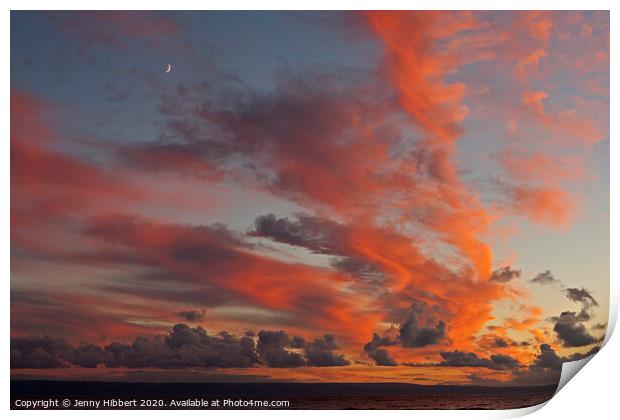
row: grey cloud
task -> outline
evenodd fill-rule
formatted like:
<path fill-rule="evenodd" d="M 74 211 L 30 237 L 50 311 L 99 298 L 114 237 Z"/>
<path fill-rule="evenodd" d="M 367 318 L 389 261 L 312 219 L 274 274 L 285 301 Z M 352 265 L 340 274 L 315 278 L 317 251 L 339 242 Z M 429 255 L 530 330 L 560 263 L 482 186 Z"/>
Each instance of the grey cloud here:
<path fill-rule="evenodd" d="M 554 349 L 548 344 L 541 344 L 539 353 L 530 367 L 534 369 L 552 369 L 557 370 L 561 369 L 562 363 L 584 359 L 598 352 L 600 348 L 596 346 L 586 353 L 585 354 L 579 353 L 575 353 L 566 357 L 562 357 L 558 356 Z"/>
<path fill-rule="evenodd" d="M 583 324 L 579 322 L 581 318 L 575 312 L 567 311 L 554 318 L 555 321 L 554 330 L 559 339 L 561 340 L 565 347 L 578 347 L 595 343 L 600 340 L 591 335 Z"/>
<path fill-rule="evenodd" d="M 379 287 L 386 282 L 387 278 L 386 274 L 375 264 L 369 261 L 358 258 L 350 257 L 346 257 L 344 258 L 338 259 L 333 262 L 334 267 L 341 271 L 349 274 L 363 281 L 363 284 L 372 287 Z"/>
<path fill-rule="evenodd" d="M 544 368 L 557 369 L 561 368 L 563 361 L 556 353 L 550 345 L 546 344 L 541 344 L 539 353 L 534 360 L 533 365 L 536 368 Z"/>
<path fill-rule="evenodd" d="M 598 306 L 598 303 L 586 289 L 582 288 L 565 288 L 564 291 L 569 299 L 575 302 L 578 302 L 588 306 Z"/>
<path fill-rule="evenodd" d="M 562 282 L 554 276 L 550 270 L 546 270 L 546 271 L 540 273 L 530 280 L 531 283 L 535 283 L 543 285 L 550 285 L 557 284 L 561 286 L 562 286 Z"/>
<path fill-rule="evenodd" d="M 386 282 L 387 276 L 378 265 L 362 257 L 358 256 L 355 250 L 351 249 L 346 240 L 348 233 L 349 227 L 327 219 L 300 213 L 293 219 L 286 217 L 277 217 L 273 214 L 260 215 L 255 219 L 254 226 L 248 230 L 248 235 L 258 237 L 265 237 L 277 242 L 294 246 L 302 247 L 316 253 L 336 256 L 332 262 L 332 266 L 342 272 L 350 275 L 360 281 L 358 286 L 370 289 L 377 289 Z"/>
<path fill-rule="evenodd" d="M 382 348 L 378 348 L 368 353 L 369 356 L 375 361 L 377 365 L 382 366 L 396 366 L 397 362 L 390 356 L 388 350 Z"/>
<path fill-rule="evenodd" d="M 592 349 L 585 353 L 575 353 L 571 355 L 570 355 L 565 359 L 568 361 L 574 361 L 583 359 L 591 356 L 595 354 L 600 350 L 600 346 L 596 346 L 592 348 Z"/>
<path fill-rule="evenodd" d="M 502 338 L 498 338 L 500 337 L 494 339 L 494 346 L 497 347 L 509 347 L 509 343 L 505 340 Z"/>
<path fill-rule="evenodd" d="M 423 347 L 437 343 L 445 336 L 446 326 L 444 321 L 440 320 L 436 320 L 432 313 L 433 308 L 424 302 L 420 301 L 413 303 L 405 319 L 400 325 L 399 332 L 399 340 L 404 347 Z"/>
<path fill-rule="evenodd" d="M 565 360 L 557 355 L 550 345 L 544 343 L 539 346 L 539 352 L 527 369 L 513 370 L 514 378 L 511 383 L 529 386 L 536 385 L 557 384 L 560 378 L 562 364 Z"/>
<path fill-rule="evenodd" d="M 272 214 L 258 216 L 255 220 L 254 227 L 248 233 L 253 236 L 257 236 L 266 237 L 275 241 L 290 245 L 303 247 L 317 253 L 330 254 L 340 254 L 342 250 L 340 235 L 343 230 L 342 226 L 334 222 L 324 219 L 302 214 L 297 214 L 297 220 L 291 220 L 288 218 L 278 218 Z"/>
<path fill-rule="evenodd" d="M 565 347 L 578 347 L 595 343 L 601 340 L 601 338 L 597 338 L 591 335 L 587 330 L 586 326 L 582 322 L 591 320 L 592 314 L 592 308 L 599 305 L 589 291 L 584 288 L 564 288 L 563 291 L 568 299 L 576 303 L 581 304 L 581 309 L 578 313 L 571 311 L 562 312 L 559 316 L 551 318 L 555 322 L 554 331 Z"/>
<path fill-rule="evenodd" d="M 568 299 L 574 302 L 582 304 L 581 312 L 577 316 L 578 321 L 589 321 L 592 315 L 591 312 L 593 307 L 598 306 L 598 303 L 586 289 L 582 288 L 567 288 L 563 289 Z"/>
<path fill-rule="evenodd" d="M 381 347 L 398 345 L 408 348 L 415 348 L 424 347 L 438 343 L 445 337 L 446 325 L 443 320 L 439 320 L 435 317 L 435 313 L 439 308 L 430 305 L 423 301 L 415 300 L 409 309 L 405 312 L 404 317 L 397 330 L 393 327 L 382 336 L 374 333 L 371 341 L 364 346 L 364 350 L 369 357 L 375 361 L 378 365 L 391 366 L 397 365 L 396 361 L 389 356 L 389 352 Z"/>
<path fill-rule="evenodd" d="M 267 331 L 263 330 L 258 333 L 258 340 L 257 349 L 259 353 L 269 367 L 274 367 L 279 368 L 304 366 L 306 363 L 304 359 L 300 354 L 286 350 L 285 347 L 289 346 L 290 341 L 287 335 L 284 331 Z"/>
<path fill-rule="evenodd" d="M 192 328 L 184 324 L 176 324 L 169 334 L 161 335 L 152 340 L 142 337 L 137 337 L 131 345 L 113 343 L 105 347 L 106 355 L 106 366 L 113 367 L 144 368 L 150 367 L 167 368 L 198 367 L 249 367 L 255 365 L 258 361 L 254 348 L 254 343 L 252 339 L 247 337 L 237 339 L 229 335 L 211 336 L 201 327 Z"/>
<path fill-rule="evenodd" d="M 568 299 L 573 302 L 581 304 L 581 309 L 579 313 L 568 311 L 562 312 L 559 316 L 551 318 L 555 322 L 554 329 L 557 336 L 565 347 L 577 347 L 592 344 L 601 340 L 594 337 L 587 331 L 586 326 L 581 322 L 588 321 L 592 318 L 592 309 L 599 304 L 587 289 L 583 288 L 572 288 L 564 287 L 561 281 L 554 276 L 549 269 L 535 276 L 530 282 L 545 285 L 556 284 L 560 286 Z"/>
<path fill-rule="evenodd" d="M 333 335 L 327 333 L 324 337 L 315 339 L 311 342 L 307 342 L 301 337 L 295 337 L 291 341 L 284 331 L 260 331 L 258 335 L 259 339 L 257 348 L 259 353 L 265 360 L 268 366 L 273 367 L 294 367 L 307 365 L 320 367 L 337 366 L 343 366 L 351 363 L 342 355 L 336 354 L 332 351 L 338 348 Z M 303 348 L 304 354 L 288 351 L 287 348 Z"/>
<path fill-rule="evenodd" d="M 385 336 L 379 336 L 378 334 L 374 333 L 371 341 L 365 345 L 364 349 L 366 350 L 370 350 L 383 346 L 389 346 L 398 344 L 398 341 L 394 340 L 391 340 L 389 337 Z"/>
<path fill-rule="evenodd" d="M 91 344 L 85 344 L 79 346 L 73 350 L 69 359 L 70 363 L 81 367 L 94 368 L 105 360 L 105 351 L 99 346 Z"/>
<path fill-rule="evenodd" d="M 290 346 L 293 348 L 295 348 L 299 349 L 304 348 L 306 343 L 304 338 L 303 337 L 295 336 L 291 339 Z"/>
<path fill-rule="evenodd" d="M 378 366 L 396 366 L 397 362 L 391 357 L 386 349 L 380 348 L 382 346 L 393 345 L 397 343 L 390 340 L 386 337 L 381 337 L 377 334 L 373 334 L 373 339 L 368 343 L 364 346 L 364 350 L 370 358 L 374 360 Z"/>
<path fill-rule="evenodd" d="M 514 378 L 511 383 L 517 385 L 524 385 L 529 386 L 536 385 L 557 384 L 560 378 L 562 364 L 569 361 L 580 360 L 595 353 L 599 350 L 598 346 L 593 348 L 585 354 L 575 353 L 566 357 L 560 357 L 549 344 L 544 343 L 539 346 L 539 351 L 532 363 L 525 369 L 517 369 L 512 371 Z"/>
<path fill-rule="evenodd" d="M 442 366 L 465 367 L 482 367 L 496 370 L 513 369 L 520 366 L 519 362 L 515 359 L 509 356 L 501 354 L 492 355 L 488 358 L 481 357 L 476 354 L 471 352 L 453 351 L 449 352 L 440 352 L 441 356 L 444 360 L 437 365 Z"/>
<path fill-rule="evenodd" d="M 175 315 L 184 320 L 190 322 L 198 322 L 204 320 L 205 314 L 206 313 L 204 309 L 199 309 L 201 310 L 189 310 L 176 312 Z"/>
<path fill-rule="evenodd" d="M 489 280 L 502 283 L 507 283 L 513 279 L 521 277 L 521 270 L 513 269 L 509 266 L 506 266 L 494 271 L 491 276 Z"/>
<path fill-rule="evenodd" d="M 114 342 L 102 348 L 92 344 L 82 344 L 76 347 L 69 344 L 65 339 L 46 336 L 15 337 L 11 339 L 11 369 L 32 368 L 39 369 L 75 366 L 94 368 L 99 366 L 132 368 L 159 368 L 163 369 L 196 367 L 215 368 L 242 368 L 265 365 L 270 367 L 327 366 L 344 366 L 350 363 L 344 356 L 332 352 L 338 348 L 334 335 L 329 334 L 307 343 L 301 336 L 290 340 L 284 331 L 259 331 L 256 345 L 254 338 L 246 334 L 238 338 L 225 331 L 210 336 L 201 326 L 193 328 L 183 324 L 176 324 L 169 333 L 159 335 L 152 339 L 138 337 L 130 344 L 126 344 Z M 289 351 L 294 345 L 303 348 L 303 354 Z"/>
<path fill-rule="evenodd" d="M 509 339 L 505 339 L 501 337 L 495 337 L 495 338 L 492 344 L 493 347 L 500 348 L 513 347 L 526 346 L 530 345 L 530 342 L 526 341 L 519 341 L 519 342 Z"/>
<path fill-rule="evenodd" d="M 305 351 L 309 366 L 317 366 L 321 367 L 328 366 L 343 366 L 348 365 L 351 363 L 345 359 L 343 355 L 334 354 L 333 350 L 338 348 L 335 342 L 335 339 L 333 335 L 326 335 L 322 338 L 319 338 L 306 344 Z"/>
<path fill-rule="evenodd" d="M 11 338 L 11 353 L 10 358 L 11 368 L 15 369 L 26 368 L 59 368 L 68 366 L 65 361 L 71 357 L 72 347 L 63 339 L 50 337 L 46 335 L 35 335 L 26 337 L 17 337 Z"/>

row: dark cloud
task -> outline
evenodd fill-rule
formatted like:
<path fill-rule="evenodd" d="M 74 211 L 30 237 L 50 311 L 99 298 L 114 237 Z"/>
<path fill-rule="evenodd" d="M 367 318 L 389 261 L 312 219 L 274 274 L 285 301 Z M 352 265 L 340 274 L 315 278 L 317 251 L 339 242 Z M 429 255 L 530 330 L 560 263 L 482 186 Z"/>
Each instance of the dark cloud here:
<path fill-rule="evenodd" d="M 374 263 L 360 258 L 350 257 L 334 260 L 332 265 L 339 270 L 349 274 L 363 282 L 361 284 L 371 288 L 379 288 L 387 282 L 388 278 L 384 271 Z"/>
<path fill-rule="evenodd" d="M 594 337 L 587 329 L 583 322 L 588 321 L 592 318 L 592 309 L 598 305 L 598 303 L 591 294 L 591 293 L 584 288 L 563 288 L 562 290 L 568 299 L 581 305 L 581 309 L 578 313 L 573 311 L 564 311 L 558 316 L 550 318 L 554 323 L 554 331 L 559 339 L 565 347 L 578 347 L 596 343 L 602 339 Z"/>
<path fill-rule="evenodd" d="M 546 344 L 540 344 L 540 351 L 537 355 L 532 365 L 533 367 L 538 368 L 560 369 L 563 362 L 562 358 L 559 357 L 550 345 Z"/>
<path fill-rule="evenodd" d="M 499 338 L 495 338 L 494 342 L 494 346 L 502 348 L 503 347 L 509 347 L 509 344 L 505 339 L 501 338 L 497 337 Z"/>
<path fill-rule="evenodd" d="M 303 337 L 295 336 L 291 339 L 290 344 L 290 346 L 293 348 L 301 349 L 305 347 L 306 343 L 305 339 Z"/>
<path fill-rule="evenodd" d="M 335 349 L 339 349 L 340 347 L 336 344 L 335 337 L 333 334 L 325 334 L 321 340 L 324 344 L 326 348 L 331 350 Z"/>
<path fill-rule="evenodd" d="M 575 361 L 583 359 L 591 356 L 599 352 L 601 347 L 597 346 L 596 346 L 592 348 L 592 349 L 585 353 L 575 353 L 571 355 L 570 355 L 565 359 L 568 361 Z"/>
<path fill-rule="evenodd" d="M 391 340 L 387 335 L 382 337 L 375 333 L 374 333 L 371 341 L 365 345 L 364 349 L 366 350 L 370 350 L 383 346 L 389 346 L 398 344 L 398 341 L 394 340 Z"/>
<path fill-rule="evenodd" d="M 577 321 L 587 321 L 591 319 L 592 315 L 592 311 L 593 307 L 598 306 L 598 303 L 586 289 L 582 288 L 566 288 L 562 290 L 564 291 L 568 299 L 576 303 L 580 303 L 582 307 L 580 312 L 577 316 Z"/>
<path fill-rule="evenodd" d="M 198 322 L 204 320 L 205 314 L 206 313 L 204 309 L 199 309 L 201 310 L 189 310 L 176 312 L 175 315 L 184 320 L 190 322 Z"/>
<path fill-rule="evenodd" d="M 598 306 L 598 303 L 586 289 L 582 288 L 565 288 L 564 291 L 569 299 L 575 302 L 581 303 L 587 306 Z"/>
<path fill-rule="evenodd" d="M 423 347 L 437 343 L 445 336 L 446 328 L 444 321 L 440 320 L 436 320 L 432 313 L 434 309 L 426 303 L 421 301 L 413 303 L 404 320 L 400 325 L 399 332 L 399 340 L 403 347 Z"/>
<path fill-rule="evenodd" d="M 371 341 L 365 344 L 364 350 L 369 357 L 375 361 L 378 365 L 393 366 L 397 365 L 396 361 L 390 357 L 389 352 L 381 347 L 400 345 L 407 348 L 415 348 L 424 347 L 438 343 L 445 337 L 446 327 L 445 322 L 436 318 L 434 313 L 438 311 L 438 307 L 430 305 L 422 301 L 416 300 L 411 306 L 403 315 L 404 318 L 398 328 L 393 327 L 386 331 L 383 336 L 374 333 Z"/>
<path fill-rule="evenodd" d="M 269 367 L 295 367 L 307 365 L 321 367 L 350 365 L 349 361 L 345 359 L 343 355 L 336 354 L 332 351 L 338 348 L 333 335 L 327 333 L 323 338 L 318 338 L 310 342 L 306 342 L 302 337 L 295 337 L 291 341 L 284 331 L 260 331 L 258 335 L 259 339 L 257 347 L 259 353 Z M 303 348 L 304 352 L 303 355 L 298 353 L 287 350 L 287 348 L 299 349 Z"/>
<path fill-rule="evenodd" d="M 351 364 L 345 359 L 343 355 L 336 354 L 332 351 L 338 348 L 333 335 L 326 335 L 322 338 L 318 338 L 313 341 L 306 344 L 305 347 L 305 353 L 309 366 L 316 366 L 320 367 L 331 366 L 343 366 Z"/>
<path fill-rule="evenodd" d="M 540 273 L 530 280 L 531 283 L 535 283 L 543 285 L 548 285 L 557 284 L 561 286 L 562 282 L 554 276 L 550 270 L 546 270 L 546 271 Z"/>
<path fill-rule="evenodd" d="M 200 367 L 250 367 L 256 365 L 258 361 L 254 348 L 254 343 L 252 339 L 247 337 L 237 339 L 229 335 L 211 336 L 201 327 L 192 328 L 184 324 L 176 324 L 170 333 L 158 336 L 152 340 L 142 337 L 137 337 L 131 345 L 113 343 L 105 347 L 106 355 L 106 366 L 113 367 L 144 368 L 150 367 L 165 368 Z"/>
<path fill-rule="evenodd" d="M 442 366 L 465 367 L 482 367 L 496 370 L 513 369 L 520 366 L 519 362 L 515 359 L 507 355 L 499 354 L 491 355 L 490 358 L 483 358 L 472 352 L 453 351 L 451 352 L 441 352 L 440 355 L 444 360 L 437 365 Z"/>
<path fill-rule="evenodd" d="M 599 339 L 595 338 L 587 331 L 585 326 L 580 321 L 580 316 L 574 312 L 568 311 L 562 313 L 559 317 L 554 317 L 555 322 L 554 331 L 565 347 L 579 347 L 595 343 L 599 341 Z"/>
<path fill-rule="evenodd" d="M 257 349 L 259 354 L 265 361 L 268 366 L 279 368 L 304 366 L 306 362 L 302 355 L 284 349 L 290 345 L 290 341 L 287 335 L 284 331 L 267 331 L 263 330 L 258 332 L 258 340 Z"/>
<path fill-rule="evenodd" d="M 489 280 L 502 283 L 507 283 L 513 279 L 521 277 L 521 270 L 513 269 L 509 266 L 506 266 L 494 271 L 491 276 Z"/>
<path fill-rule="evenodd" d="M 472 385 L 481 386 L 505 386 L 506 384 L 505 382 L 495 379 L 491 378 L 487 378 L 478 374 L 474 373 L 470 373 L 467 377 Z"/>
<path fill-rule="evenodd" d="M 343 226 L 331 221 L 303 214 L 297 214 L 297 220 L 291 220 L 288 218 L 278 218 L 272 214 L 258 216 L 255 220 L 254 227 L 249 231 L 249 235 L 265 237 L 281 243 L 303 247 L 317 253 L 332 254 L 338 254 L 342 253 L 342 238 Z"/>
<path fill-rule="evenodd" d="M 386 337 L 381 337 L 377 334 L 373 334 L 373 339 L 368 343 L 364 346 L 364 350 L 369 357 L 375 361 L 377 365 L 382 366 L 396 366 L 397 362 L 390 356 L 388 350 L 379 347 L 384 346 L 393 345 L 397 342 L 392 342 Z"/>
<path fill-rule="evenodd" d="M 272 214 L 258 216 L 255 220 L 254 226 L 248 231 L 248 235 L 263 237 L 289 245 L 303 247 L 315 253 L 326 254 L 336 256 L 332 261 L 332 266 L 339 271 L 348 275 L 357 280 L 355 286 L 367 292 L 381 292 L 383 287 L 389 279 L 388 275 L 377 262 L 369 260 L 366 255 L 360 255 L 358 250 L 351 243 L 352 227 L 322 218 L 300 213 L 293 220 L 286 217 L 279 218 Z M 359 234 L 359 226 L 356 230 Z"/>
<path fill-rule="evenodd" d="M 338 348 L 334 335 L 328 334 L 309 343 L 299 336 L 290 341 L 285 331 L 272 331 L 264 330 L 259 332 L 257 344 L 252 336 L 246 335 L 238 338 L 225 331 L 210 336 L 201 326 L 193 328 L 183 324 L 176 324 L 169 333 L 159 335 L 154 338 L 137 337 L 130 345 L 114 342 L 104 347 L 100 347 L 92 344 L 82 344 L 76 347 L 70 345 L 65 339 L 42 336 L 17 337 L 11 339 L 11 369 L 32 368 L 39 369 L 75 366 L 94 368 L 100 365 L 115 368 L 122 367 L 134 369 L 149 368 L 188 368 L 192 367 L 219 368 L 242 368 L 265 365 L 270 367 L 329 366 L 342 366 L 351 364 L 345 357 L 333 352 Z M 303 353 L 288 351 L 294 346 L 303 347 Z"/>
<path fill-rule="evenodd" d="M 513 340 L 500 337 L 495 337 L 492 342 L 492 347 L 501 348 L 527 346 L 531 344 L 527 341 L 522 341 L 518 342 Z"/>
<path fill-rule="evenodd" d="M 183 304 L 188 304 L 210 306 L 218 306 L 226 303 L 233 299 L 234 294 L 230 292 L 209 284 L 188 288 L 187 285 L 191 281 L 181 276 L 177 276 L 173 274 L 169 277 L 168 284 L 178 286 L 173 290 L 167 290 L 163 287 L 156 287 L 160 284 L 154 282 L 150 283 L 140 282 L 139 275 L 136 284 L 126 282 L 122 285 L 105 285 L 100 288 L 106 292 L 137 296 L 147 299 L 152 299 L 157 301 L 172 302 Z M 182 316 L 177 313 L 177 316 L 184 317 Z"/>
<path fill-rule="evenodd" d="M 368 353 L 369 356 L 375 361 L 377 365 L 382 366 L 396 366 L 397 362 L 390 356 L 388 350 L 382 348 L 378 348 Z"/>
<path fill-rule="evenodd" d="M 573 361 L 580 360 L 590 356 L 598 352 L 600 348 L 596 346 L 586 353 L 585 354 L 579 353 L 575 353 L 565 357 L 558 356 L 554 349 L 548 344 L 544 343 L 540 345 L 540 351 L 530 366 L 530 369 L 545 369 L 560 370 L 563 363 Z"/>
<path fill-rule="evenodd" d="M 69 360 L 72 364 L 83 367 L 91 368 L 95 368 L 105 360 L 106 353 L 102 347 L 91 344 L 85 344 L 81 345 L 74 349 Z"/>
<path fill-rule="evenodd" d="M 553 348 L 548 344 L 544 343 L 539 346 L 539 351 L 535 358 L 526 369 L 513 370 L 514 377 L 511 382 L 517 385 L 523 385 L 527 386 L 553 384 L 557 384 L 560 378 L 562 363 L 566 361 L 564 358 L 559 357 Z"/>
<path fill-rule="evenodd" d="M 499 354 L 489 356 L 492 365 L 499 369 L 513 368 L 519 366 L 519 362 L 515 359 L 507 355 Z"/>
<path fill-rule="evenodd" d="M 64 339 L 58 338 L 53 338 L 46 335 L 34 335 L 26 337 L 17 337 L 11 338 L 11 351 L 10 360 L 12 369 L 29 368 L 43 369 L 46 368 L 59 368 L 67 366 L 66 360 L 70 359 L 72 350 L 71 346 Z"/>

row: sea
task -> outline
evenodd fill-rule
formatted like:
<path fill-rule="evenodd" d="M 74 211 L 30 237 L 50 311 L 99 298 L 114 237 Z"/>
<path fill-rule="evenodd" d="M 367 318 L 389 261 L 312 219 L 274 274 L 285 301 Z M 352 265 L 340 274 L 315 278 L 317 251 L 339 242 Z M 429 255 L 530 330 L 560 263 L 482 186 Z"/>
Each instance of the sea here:
<path fill-rule="evenodd" d="M 149 383 L 11 380 L 11 409 L 246 409 L 298 409 L 321 410 L 330 409 L 397 410 L 402 409 L 447 410 L 476 409 L 489 410 L 523 408 L 539 404 L 550 399 L 555 392 L 556 384 L 539 387 L 497 387 L 440 385 L 436 386 L 396 383 L 301 383 L 295 382 L 235 383 Z"/>

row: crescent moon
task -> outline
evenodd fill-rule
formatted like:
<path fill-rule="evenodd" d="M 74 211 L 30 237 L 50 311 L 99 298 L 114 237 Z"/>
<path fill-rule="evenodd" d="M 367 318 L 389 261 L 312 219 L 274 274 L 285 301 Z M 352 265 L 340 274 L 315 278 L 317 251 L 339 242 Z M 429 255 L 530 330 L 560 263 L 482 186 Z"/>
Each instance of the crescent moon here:
<path fill-rule="evenodd" d="M 171 70 L 171 64 L 167 64 L 168 67 L 167 68 L 165 71 L 165 73 L 169 73 Z"/>

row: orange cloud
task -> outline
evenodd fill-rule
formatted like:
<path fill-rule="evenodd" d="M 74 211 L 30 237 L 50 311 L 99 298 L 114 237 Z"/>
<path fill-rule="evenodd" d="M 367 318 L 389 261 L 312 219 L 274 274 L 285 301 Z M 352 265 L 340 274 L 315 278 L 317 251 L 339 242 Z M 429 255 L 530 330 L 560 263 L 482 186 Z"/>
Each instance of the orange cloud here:
<path fill-rule="evenodd" d="M 543 223 L 558 227 L 564 227 L 569 226 L 576 212 L 576 199 L 567 192 L 562 190 L 554 189 L 548 189 L 532 187 L 518 186 L 511 189 L 513 210 L 518 214 L 527 214 L 536 222 Z"/>
<path fill-rule="evenodd" d="M 437 48 L 437 43 L 463 31 L 484 26 L 473 15 L 427 12 L 370 12 L 365 14 L 370 26 L 385 44 L 387 57 L 386 63 L 403 107 L 411 117 L 427 134 L 425 145 L 430 150 L 429 157 L 434 173 L 438 178 L 439 184 L 430 197 L 438 203 L 425 220 L 429 226 L 439 232 L 446 241 L 454 246 L 474 264 L 480 276 L 486 278 L 491 273 L 491 248 L 479 239 L 492 219 L 459 178 L 454 160 L 455 142 L 461 133 L 460 124 L 468 113 L 462 101 L 467 86 L 462 82 L 447 83 L 444 78 L 460 64 L 458 58 Z"/>
<path fill-rule="evenodd" d="M 540 48 L 535 50 L 517 62 L 515 70 L 516 77 L 520 80 L 527 80 L 530 75 L 538 70 L 541 64 L 542 59 L 548 55 L 545 49 Z"/>

